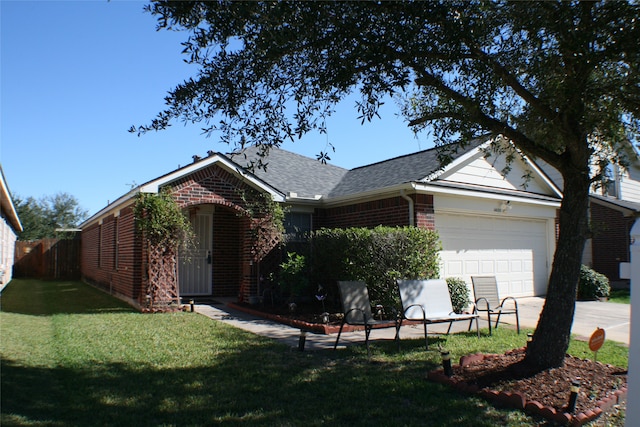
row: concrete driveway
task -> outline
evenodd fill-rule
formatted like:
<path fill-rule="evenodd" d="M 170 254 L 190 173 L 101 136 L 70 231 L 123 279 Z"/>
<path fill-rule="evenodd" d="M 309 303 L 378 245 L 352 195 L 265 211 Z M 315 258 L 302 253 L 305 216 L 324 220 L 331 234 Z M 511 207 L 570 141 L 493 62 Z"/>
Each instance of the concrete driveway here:
<path fill-rule="evenodd" d="M 589 338 L 598 327 L 605 330 L 605 339 L 622 343 L 629 345 L 630 339 L 630 322 L 631 308 L 630 304 L 623 304 L 594 301 L 577 301 L 572 329 L 572 333 L 585 339 Z M 518 299 L 521 326 L 535 328 L 545 300 L 540 297 L 529 297 Z M 507 316 L 504 322 L 513 323 L 513 316 Z"/>

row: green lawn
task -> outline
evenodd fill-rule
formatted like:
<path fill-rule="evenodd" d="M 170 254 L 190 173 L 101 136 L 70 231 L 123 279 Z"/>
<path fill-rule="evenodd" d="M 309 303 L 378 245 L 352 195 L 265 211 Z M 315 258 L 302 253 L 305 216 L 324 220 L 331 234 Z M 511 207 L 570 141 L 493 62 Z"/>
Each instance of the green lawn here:
<path fill-rule="evenodd" d="M 630 304 L 630 290 L 628 289 L 613 289 L 610 291 L 609 302 L 610 302 Z"/>
<path fill-rule="evenodd" d="M 403 351 L 398 353 L 393 343 L 375 343 L 370 362 L 362 345 L 338 351 L 299 352 L 277 343 L 228 326 L 194 313 L 140 314 L 114 298 L 79 282 L 48 282 L 14 279 L 2 293 L 0 318 L 2 364 L 1 425 L 53 426 L 126 425 L 147 426 L 237 424 L 292 426 L 341 425 L 534 426 L 542 422 L 518 411 L 494 409 L 485 401 L 425 380 L 426 372 L 439 367 L 439 355 L 436 351 L 424 352 L 422 340 L 403 341 Z M 473 333 L 451 336 L 445 341 L 433 340 L 433 348 L 442 343 L 457 358 L 464 354 L 480 352 L 501 352 L 524 344 L 526 333 L 519 335 L 507 328 L 499 328 L 493 335 L 477 339 Z M 607 342 L 598 354 L 598 360 L 620 366 L 627 366 L 627 349 Z M 569 351 L 577 356 L 592 357 L 585 343 L 573 342 Z"/>

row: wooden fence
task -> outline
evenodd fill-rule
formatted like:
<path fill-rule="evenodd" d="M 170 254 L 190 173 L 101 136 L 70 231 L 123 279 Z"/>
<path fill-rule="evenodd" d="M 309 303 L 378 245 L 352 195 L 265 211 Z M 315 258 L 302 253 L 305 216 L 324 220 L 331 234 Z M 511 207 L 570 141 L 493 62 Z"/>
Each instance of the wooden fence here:
<path fill-rule="evenodd" d="M 35 241 L 16 241 L 13 277 L 18 278 L 61 279 L 69 280 L 74 279 L 80 279 L 81 240 L 77 239 L 43 239 Z"/>

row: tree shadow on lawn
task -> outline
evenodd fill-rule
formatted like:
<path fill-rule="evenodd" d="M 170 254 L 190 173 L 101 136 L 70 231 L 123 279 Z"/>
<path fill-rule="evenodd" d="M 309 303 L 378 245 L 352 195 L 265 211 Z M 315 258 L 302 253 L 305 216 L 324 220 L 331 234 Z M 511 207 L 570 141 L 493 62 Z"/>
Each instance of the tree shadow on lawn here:
<path fill-rule="evenodd" d="M 461 394 L 425 379 L 426 372 L 434 368 L 433 363 L 399 363 L 382 361 L 368 362 L 363 349 L 310 353 L 292 351 L 284 346 L 272 344 L 254 346 L 238 345 L 237 351 L 218 356 L 208 366 L 162 369 L 146 366 L 133 367 L 117 363 L 104 364 L 96 363 L 91 366 L 46 368 L 21 366 L 12 360 L 2 360 L 1 425 L 198 425 L 250 423 L 254 425 L 318 425 L 327 423 L 345 425 L 397 424 L 401 425 L 478 426 L 508 425 L 516 416 L 513 411 L 496 411 L 480 399 Z"/>
<path fill-rule="evenodd" d="M 13 279 L 1 293 L 1 311 L 28 315 L 43 316 L 58 314 L 85 314 L 119 312 L 136 312 L 130 305 L 108 294 L 85 283 L 77 281 L 50 281 L 23 279 Z"/>

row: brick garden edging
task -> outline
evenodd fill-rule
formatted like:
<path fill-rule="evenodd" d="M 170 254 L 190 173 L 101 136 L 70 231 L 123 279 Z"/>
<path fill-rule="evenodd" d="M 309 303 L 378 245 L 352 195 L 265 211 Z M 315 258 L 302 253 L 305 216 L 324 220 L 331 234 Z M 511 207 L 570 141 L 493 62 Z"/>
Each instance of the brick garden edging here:
<path fill-rule="evenodd" d="M 311 323 L 296 319 L 292 319 L 286 316 L 263 312 L 265 311 L 255 310 L 243 305 L 230 302 L 226 304 L 226 305 L 233 309 L 247 313 L 256 316 L 284 324 L 310 332 L 320 334 L 337 334 L 341 326 L 334 324 Z M 360 326 L 356 326 L 345 324 L 343 328 L 343 333 L 364 330 L 364 328 Z M 403 325 L 421 324 L 421 322 L 409 321 L 404 321 Z M 385 328 L 390 326 L 382 324 L 383 325 L 375 325 L 373 329 Z"/>
<path fill-rule="evenodd" d="M 438 369 L 428 372 L 427 379 L 449 386 L 463 392 L 477 395 L 497 406 L 506 407 L 522 410 L 527 413 L 540 416 L 553 422 L 577 427 L 594 420 L 604 412 L 608 411 L 615 405 L 620 403 L 626 399 L 627 393 L 626 387 L 617 390 L 611 395 L 604 399 L 597 401 L 594 408 L 574 415 L 557 410 L 552 407 L 543 405 L 535 400 L 527 401 L 526 396 L 518 392 L 498 391 L 485 388 L 481 389 L 477 386 L 468 384 L 463 381 L 456 380 L 445 375 L 442 369 Z M 487 357 L 496 356 L 487 354 L 473 354 L 461 357 L 458 367 L 462 367 L 481 362 Z"/>
<path fill-rule="evenodd" d="M 339 329 L 339 325 L 329 325 L 314 323 L 310 323 L 295 319 L 291 319 L 285 316 L 274 314 L 252 309 L 246 306 L 229 302 L 227 304 L 230 308 L 250 314 L 259 317 L 281 323 L 310 332 L 321 334 L 327 334 L 338 333 Z M 342 332 L 349 332 L 359 330 L 358 328 L 349 325 L 345 325 Z"/>

